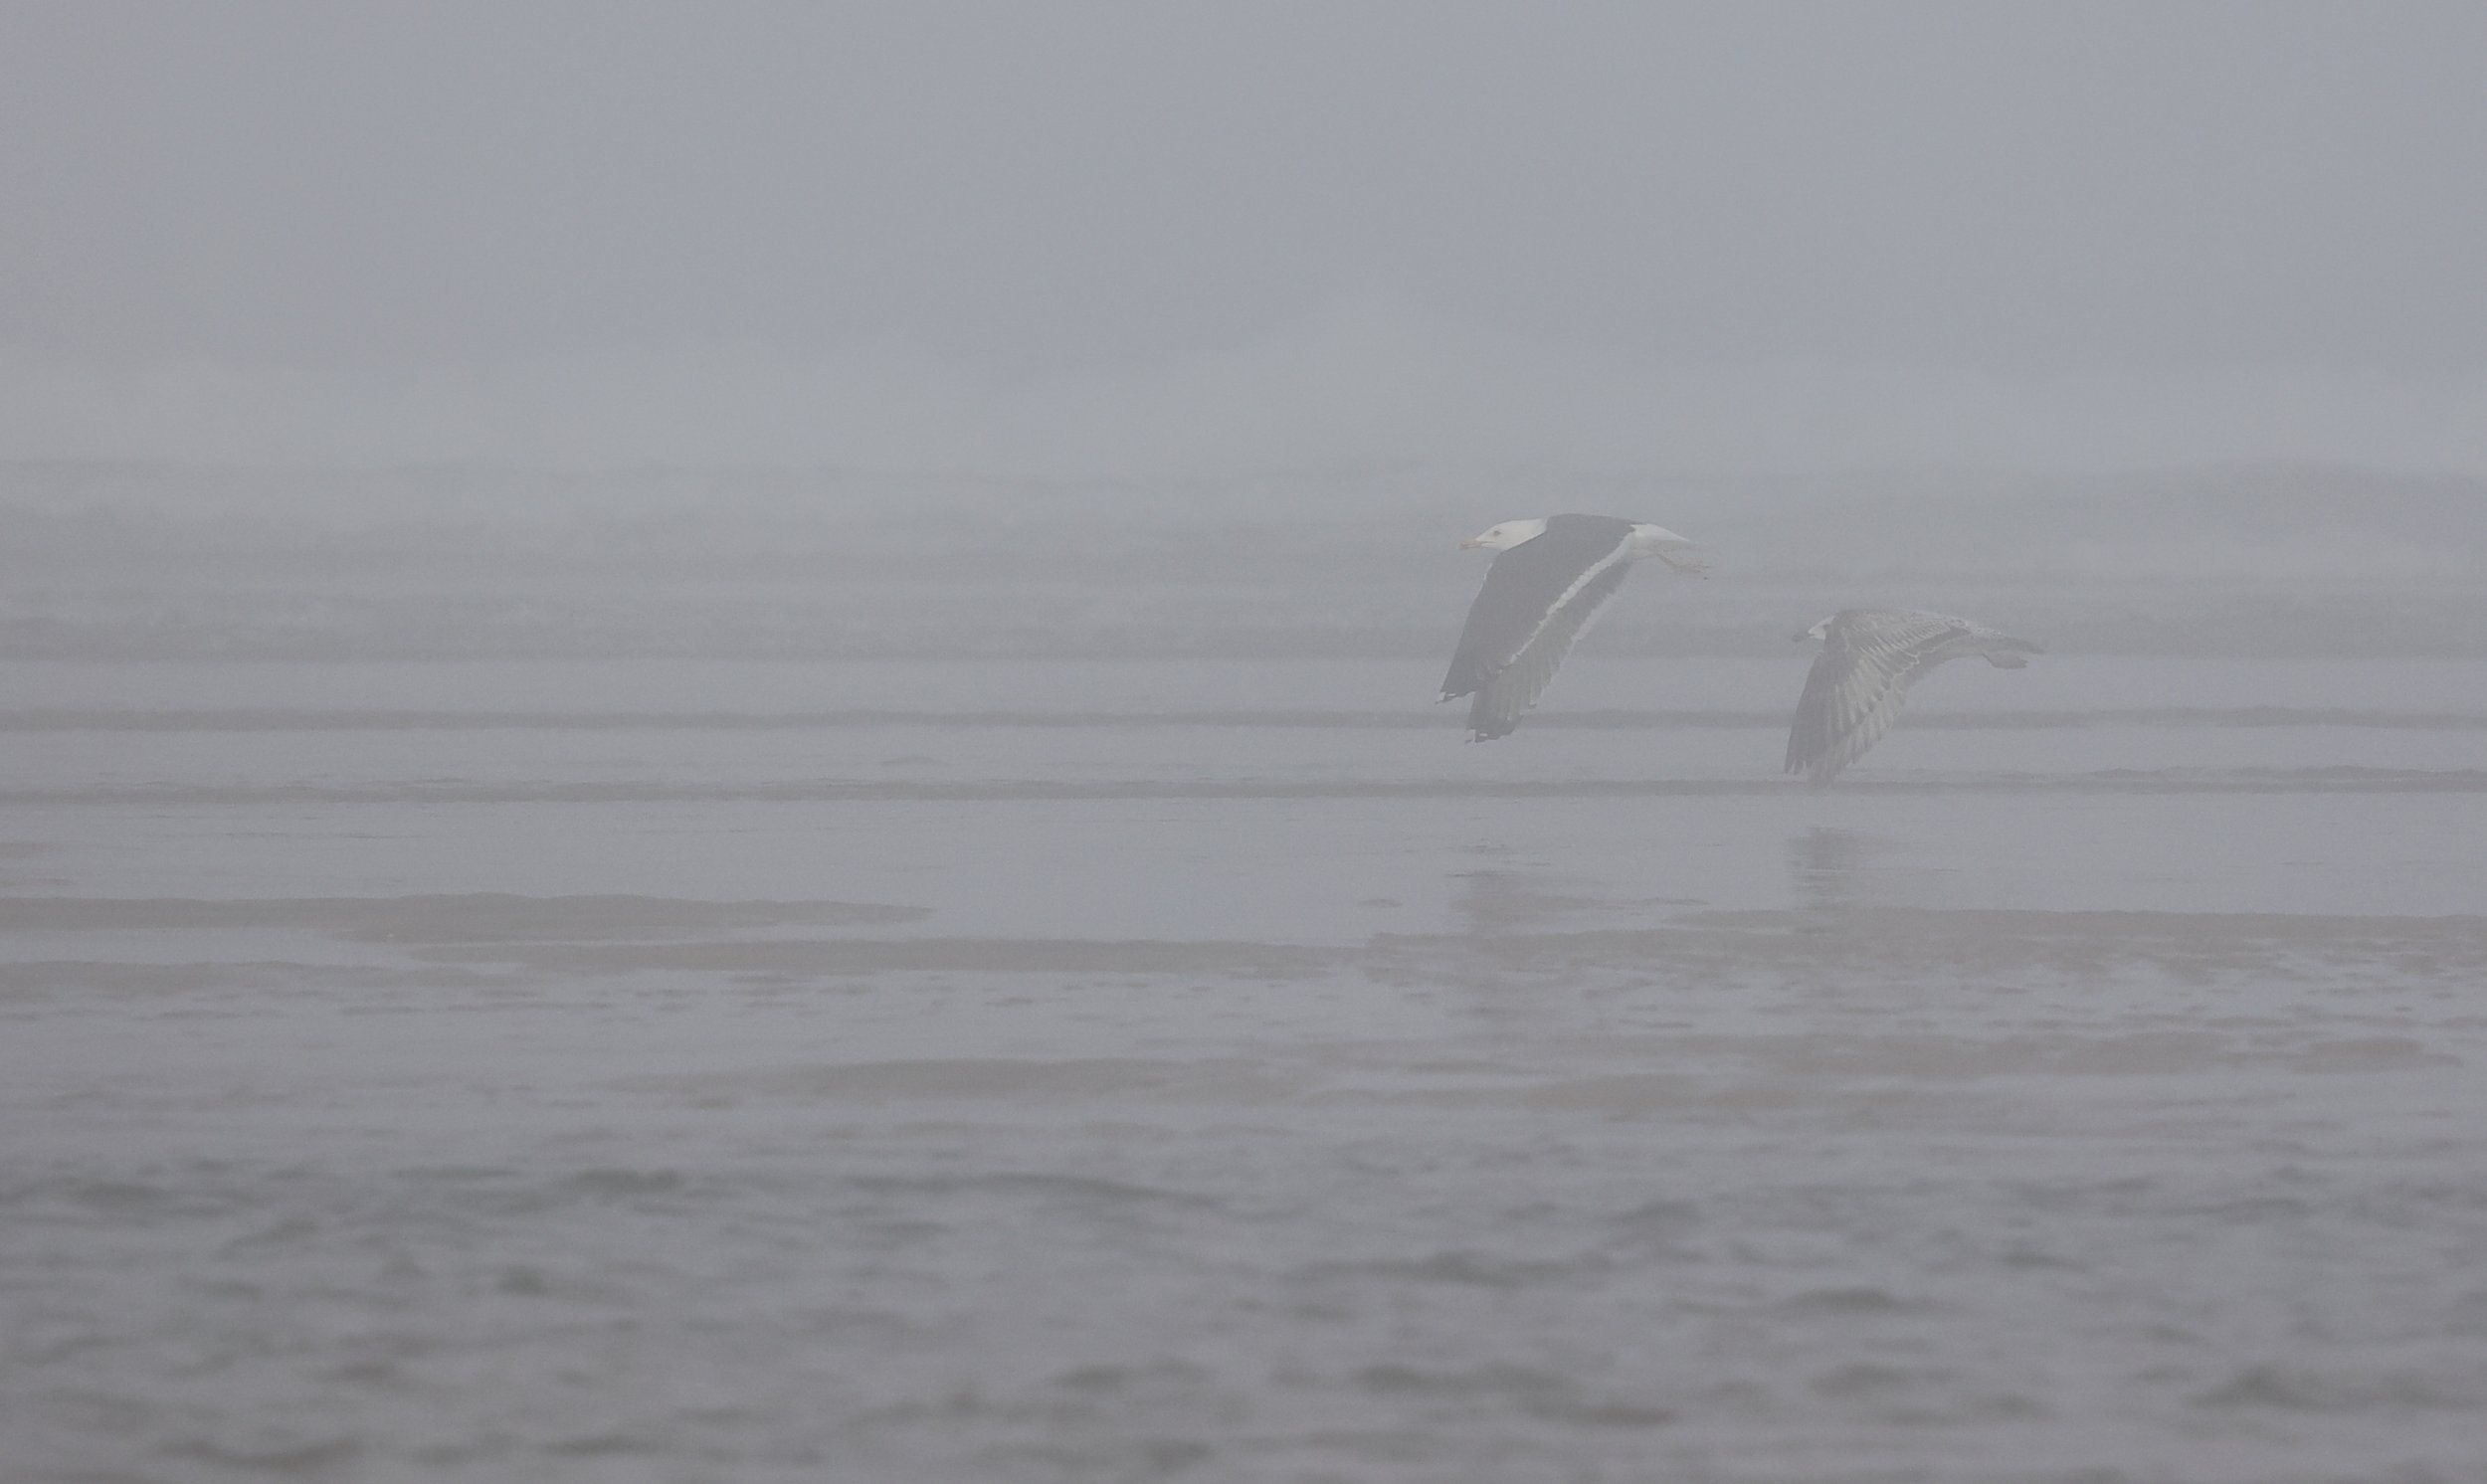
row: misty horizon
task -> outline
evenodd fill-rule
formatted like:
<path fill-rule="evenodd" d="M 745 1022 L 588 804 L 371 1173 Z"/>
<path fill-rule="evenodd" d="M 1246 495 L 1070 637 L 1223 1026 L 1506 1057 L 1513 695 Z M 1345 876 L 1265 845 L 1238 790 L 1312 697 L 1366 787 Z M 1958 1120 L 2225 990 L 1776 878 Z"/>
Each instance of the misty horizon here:
<path fill-rule="evenodd" d="M 768 469 L 821 467 L 1066 480 L 1303 473 L 1427 464 L 1647 472 L 1692 478 L 1930 465 L 2071 474 L 2260 462 L 2340 464 L 2407 473 L 2487 473 L 2487 380 L 2255 367 L 2009 379 L 1968 370 L 1803 363 L 1627 372 L 1516 345 L 1498 353 L 1438 328 L 1360 306 L 1253 341 L 1153 369 L 1004 383 L 910 357 L 793 361 L 736 347 L 475 368 L 354 372 L 173 360 L 134 366 L 63 366 L 0 354 L 0 459 L 140 461 L 278 467 L 461 464 L 581 470 L 658 465 Z"/>

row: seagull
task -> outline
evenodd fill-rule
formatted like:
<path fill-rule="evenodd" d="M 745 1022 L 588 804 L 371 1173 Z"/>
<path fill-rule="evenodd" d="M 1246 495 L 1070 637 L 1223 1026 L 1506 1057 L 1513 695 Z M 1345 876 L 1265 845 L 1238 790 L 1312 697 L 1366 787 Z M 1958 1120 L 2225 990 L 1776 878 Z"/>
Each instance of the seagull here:
<path fill-rule="evenodd" d="M 1686 539 L 1659 526 L 1607 516 L 1564 514 L 1503 522 L 1460 544 L 1497 553 L 1470 610 L 1442 686 L 1441 701 L 1473 693 L 1467 725 L 1471 741 L 1491 740 L 1509 734 L 1542 693 L 1570 648 L 1621 584 L 1631 562 L 1654 555 L 1674 569 L 1698 575 L 1708 568 Z"/>
<path fill-rule="evenodd" d="M 1792 725 L 1784 771 L 1809 774 L 1812 785 L 1824 786 L 1871 747 L 1891 727 L 1908 686 L 1925 673 L 1951 659 L 1978 654 L 1999 668 L 2025 667 L 2024 655 L 2042 652 L 2038 646 L 1956 617 L 1921 611 L 1886 609 L 1846 609 L 1824 619 L 1794 637 L 1797 642 L 1819 637 L 1825 644 L 1810 670 Z"/>

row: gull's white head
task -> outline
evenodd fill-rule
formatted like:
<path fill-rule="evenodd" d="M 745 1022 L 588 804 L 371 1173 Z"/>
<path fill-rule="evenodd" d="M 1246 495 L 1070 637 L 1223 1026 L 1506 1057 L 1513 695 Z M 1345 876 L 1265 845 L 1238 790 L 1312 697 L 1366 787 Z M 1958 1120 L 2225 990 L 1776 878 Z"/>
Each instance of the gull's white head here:
<path fill-rule="evenodd" d="M 1826 639 L 1828 630 L 1834 621 L 1835 615 L 1825 617 L 1807 629 L 1792 636 L 1792 641 L 1801 642 L 1811 639 Z"/>
<path fill-rule="evenodd" d="M 1533 539 L 1545 532 L 1549 521 L 1543 517 L 1503 522 L 1460 544 L 1463 550 L 1483 549 L 1501 552 Z"/>

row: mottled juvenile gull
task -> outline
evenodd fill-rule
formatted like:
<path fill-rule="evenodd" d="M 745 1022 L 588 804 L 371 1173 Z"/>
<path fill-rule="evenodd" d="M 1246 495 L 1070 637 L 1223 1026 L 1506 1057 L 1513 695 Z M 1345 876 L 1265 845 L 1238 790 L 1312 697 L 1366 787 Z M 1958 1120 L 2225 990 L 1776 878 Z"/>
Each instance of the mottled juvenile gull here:
<path fill-rule="evenodd" d="M 1979 654 L 1997 667 L 2024 667 L 2026 654 L 2042 652 L 2036 645 L 1955 617 L 1920 611 L 1849 608 L 1820 621 L 1794 639 L 1821 638 L 1825 645 L 1810 670 L 1791 728 L 1784 771 L 1809 774 L 1811 783 L 1823 786 L 1866 751 L 1890 729 L 1909 684 L 1949 659 Z"/>
<path fill-rule="evenodd" d="M 1622 582 L 1631 563 L 1653 554 L 1677 570 L 1700 574 L 1707 565 L 1690 551 L 1691 542 L 1659 526 L 1604 516 L 1563 514 L 1501 523 L 1461 545 L 1498 553 L 1470 609 L 1442 687 L 1441 700 L 1473 694 L 1468 720 L 1470 741 L 1490 740 L 1509 734 L 1544 690 L 1570 648 Z"/>

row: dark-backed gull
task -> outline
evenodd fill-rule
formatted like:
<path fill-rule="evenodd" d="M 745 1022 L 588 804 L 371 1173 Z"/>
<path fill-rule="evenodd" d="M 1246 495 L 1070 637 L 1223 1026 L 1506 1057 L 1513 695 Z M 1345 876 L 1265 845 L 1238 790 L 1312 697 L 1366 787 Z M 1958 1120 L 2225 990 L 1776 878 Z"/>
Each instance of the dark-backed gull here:
<path fill-rule="evenodd" d="M 1979 654 L 1997 667 L 2024 667 L 2024 655 L 2041 652 L 2038 646 L 1959 618 L 1922 611 L 1848 608 L 1794 636 L 1797 641 L 1819 637 L 1825 643 L 1809 673 L 1791 728 L 1784 771 L 1809 774 L 1813 785 L 1825 785 L 1889 731 L 1909 685 L 1936 666 L 1955 658 Z"/>
<path fill-rule="evenodd" d="M 1543 692 L 1567 652 L 1600 608 L 1616 592 L 1632 562 L 1654 555 L 1675 569 L 1697 574 L 1707 569 L 1686 539 L 1658 526 L 1606 516 L 1565 514 L 1503 522 L 1461 545 L 1498 553 L 1470 609 L 1442 687 L 1441 700 L 1473 694 L 1467 725 L 1471 741 L 1507 736 Z"/>

